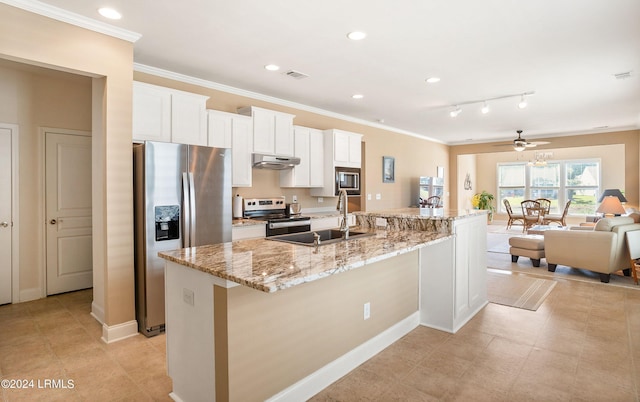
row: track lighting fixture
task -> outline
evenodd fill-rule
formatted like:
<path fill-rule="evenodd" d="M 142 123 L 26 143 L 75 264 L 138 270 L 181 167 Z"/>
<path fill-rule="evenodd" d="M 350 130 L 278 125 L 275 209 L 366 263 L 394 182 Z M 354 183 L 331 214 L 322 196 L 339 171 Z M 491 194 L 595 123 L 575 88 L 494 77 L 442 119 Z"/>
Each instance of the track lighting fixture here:
<path fill-rule="evenodd" d="M 461 106 L 469 105 L 474 104 L 481 104 L 483 105 L 481 109 L 482 114 L 488 114 L 491 110 L 488 104 L 490 102 L 494 102 L 498 100 L 513 98 L 519 98 L 518 108 L 523 109 L 527 107 L 527 97 L 534 95 L 535 93 L 533 90 L 528 92 L 499 96 L 491 98 L 480 100 L 475 100 L 463 102 L 459 102 L 449 106 L 446 106 L 454 109 L 449 112 L 450 117 L 457 117 L 461 112 Z"/>
<path fill-rule="evenodd" d="M 522 109 L 526 108 L 528 104 L 527 103 L 525 96 L 525 94 L 522 94 L 521 96 L 521 100 L 518 105 L 518 108 Z"/>

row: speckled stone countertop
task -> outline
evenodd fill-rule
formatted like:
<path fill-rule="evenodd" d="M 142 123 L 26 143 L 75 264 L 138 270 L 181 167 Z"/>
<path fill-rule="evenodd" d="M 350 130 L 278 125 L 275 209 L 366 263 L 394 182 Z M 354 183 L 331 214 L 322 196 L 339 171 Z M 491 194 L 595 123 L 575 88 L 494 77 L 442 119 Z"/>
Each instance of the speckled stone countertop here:
<path fill-rule="evenodd" d="M 247 226 L 264 225 L 267 223 L 266 221 L 254 219 L 234 218 L 232 221 L 232 225 L 233 227 L 240 226 Z"/>
<path fill-rule="evenodd" d="M 372 263 L 443 241 L 451 236 L 421 231 L 378 230 L 371 230 L 375 235 L 331 244 L 320 245 L 316 251 L 315 247 L 305 246 L 264 239 L 256 239 L 202 246 L 158 253 L 161 258 L 246 286 L 269 293 L 313 281 L 338 273 L 362 267 Z"/>
<path fill-rule="evenodd" d="M 463 219 L 471 216 L 486 215 L 488 211 L 484 210 L 452 211 L 439 208 L 403 208 L 401 209 L 396 209 L 368 212 L 357 211 L 353 213 L 356 217 L 357 225 L 366 228 L 375 228 L 381 226 L 378 221 L 378 218 L 386 219 L 386 228 L 393 230 L 411 230 L 433 232 L 444 234 L 452 234 L 453 220 Z"/>

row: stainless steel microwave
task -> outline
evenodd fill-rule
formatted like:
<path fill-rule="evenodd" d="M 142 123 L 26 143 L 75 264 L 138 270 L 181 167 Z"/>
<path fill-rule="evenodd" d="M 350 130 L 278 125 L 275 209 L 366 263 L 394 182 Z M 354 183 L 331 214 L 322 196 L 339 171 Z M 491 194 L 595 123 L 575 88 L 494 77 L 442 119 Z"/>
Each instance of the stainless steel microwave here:
<path fill-rule="evenodd" d="M 337 196 L 341 190 L 346 189 L 348 195 L 361 195 L 360 182 L 360 168 L 355 168 L 335 167 L 335 195 Z"/>

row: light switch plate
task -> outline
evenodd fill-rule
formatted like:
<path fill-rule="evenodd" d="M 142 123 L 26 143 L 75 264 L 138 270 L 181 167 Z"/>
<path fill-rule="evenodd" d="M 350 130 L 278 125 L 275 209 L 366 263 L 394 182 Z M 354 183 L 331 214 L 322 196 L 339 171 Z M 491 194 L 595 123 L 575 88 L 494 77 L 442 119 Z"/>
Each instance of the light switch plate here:
<path fill-rule="evenodd" d="M 194 306 L 194 291 L 190 289 L 184 288 L 183 289 L 183 301 L 187 304 Z"/>

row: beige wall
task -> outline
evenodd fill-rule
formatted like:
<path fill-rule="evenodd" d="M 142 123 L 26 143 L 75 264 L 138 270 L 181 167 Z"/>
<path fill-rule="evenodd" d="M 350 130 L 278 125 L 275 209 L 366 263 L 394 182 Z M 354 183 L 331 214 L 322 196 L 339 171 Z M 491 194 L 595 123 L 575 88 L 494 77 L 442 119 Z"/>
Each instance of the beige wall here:
<path fill-rule="evenodd" d="M 638 206 L 640 197 L 640 129 L 627 131 L 557 137 L 551 137 L 536 139 L 542 141 L 549 141 L 549 144 L 536 147 L 536 151 L 554 151 L 554 158 L 565 158 L 598 157 L 602 158 L 603 188 L 620 188 L 624 190 L 629 206 Z M 484 190 L 495 192 L 496 187 L 495 183 L 496 177 L 495 164 L 498 160 L 515 161 L 517 153 L 508 147 L 504 147 L 505 152 L 497 152 L 496 143 L 451 146 L 450 150 L 450 169 L 457 174 L 450 176 L 460 178 L 462 172 L 457 172 L 456 162 L 459 155 L 477 155 L 479 163 L 476 172 L 476 179 L 478 183 L 474 185 L 474 193 Z M 451 198 L 457 200 L 463 196 L 460 192 L 464 183 L 459 181 L 451 185 Z M 622 147 L 613 148 L 598 147 L 618 144 Z M 530 158 L 533 154 L 529 151 L 524 151 Z M 480 158 L 488 154 L 494 154 L 483 159 Z M 624 182 L 620 180 L 624 172 Z M 480 168 L 480 160 L 484 164 Z"/>
<path fill-rule="evenodd" d="M 221 302 L 226 311 L 216 307 L 216 327 L 220 323 L 226 324 L 227 336 L 222 335 L 216 328 L 216 351 L 220 351 L 218 343 L 228 346 L 228 393 L 230 401 L 251 401 L 264 400 L 305 377 L 414 313 L 418 310 L 418 252 L 414 251 L 358 269 L 342 273 L 279 292 L 269 294 L 241 286 L 229 289 L 215 287 L 216 303 Z M 371 318 L 365 321 L 362 316 L 365 302 L 370 302 Z M 227 375 L 217 376 L 218 380 L 224 381 Z"/>
<path fill-rule="evenodd" d="M 39 128 L 46 127 L 91 131 L 91 78 L 39 68 L 25 68 L 24 64 L 0 61 L 0 122 L 17 124 L 19 128 L 19 192 L 20 206 L 19 210 L 20 234 L 19 244 L 20 278 L 20 291 L 30 294 L 39 294 L 44 281 L 43 273 L 44 261 L 44 230 L 46 222 L 44 215 L 44 138 Z"/>
<path fill-rule="evenodd" d="M 131 125 L 133 45 L 129 42 L 100 34 L 34 14 L 0 3 L 0 15 L 4 16 L 0 29 L 0 57 L 30 64 L 40 65 L 93 77 L 91 106 L 93 139 L 92 164 L 94 245 L 94 277 L 103 278 L 103 283 L 94 283 L 94 300 L 102 310 L 105 323 L 110 326 L 135 320 L 134 307 L 133 254 L 132 250 Z"/>
<path fill-rule="evenodd" d="M 294 124 L 323 130 L 334 128 L 362 134 L 366 149 L 364 165 L 366 165 L 365 180 L 366 192 L 372 194 L 372 200 L 364 200 L 361 204 L 362 208 L 371 211 L 384 209 L 405 207 L 416 203 L 411 198 L 411 180 L 421 176 L 435 176 L 437 166 L 445 166 L 445 182 L 448 187 L 448 173 L 446 167 L 449 163 L 448 146 L 417 138 L 317 114 L 211 89 L 183 83 L 134 71 L 134 80 L 210 96 L 206 106 L 211 109 L 235 113 L 237 108 L 251 105 L 284 112 L 295 115 Z M 279 185 L 279 173 L 275 171 L 253 169 L 253 187 L 234 189 L 234 194 L 238 193 L 244 197 L 267 197 L 284 195 L 290 203 L 292 195 L 296 195 L 303 208 L 335 208 L 337 199 L 324 197 L 324 203 L 318 203 L 316 197 L 311 197 L 308 189 L 281 189 Z M 382 183 L 382 160 L 383 156 L 395 156 L 396 183 Z M 376 200 L 375 194 L 381 194 L 381 200 Z M 448 198 L 443 201 L 448 206 Z"/>

